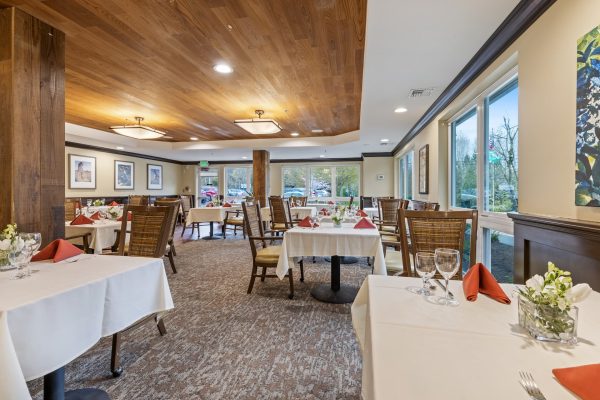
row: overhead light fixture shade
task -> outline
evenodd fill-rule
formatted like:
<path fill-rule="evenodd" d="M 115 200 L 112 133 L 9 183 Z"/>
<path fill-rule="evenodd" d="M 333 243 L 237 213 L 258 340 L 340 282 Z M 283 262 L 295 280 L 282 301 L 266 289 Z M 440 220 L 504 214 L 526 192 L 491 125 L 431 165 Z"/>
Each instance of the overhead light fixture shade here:
<path fill-rule="evenodd" d="M 131 137 L 136 139 L 145 140 L 162 138 L 166 133 L 146 126 L 140 125 L 144 118 L 142 117 L 135 117 L 138 123 L 133 125 L 111 126 L 110 129 L 121 135 Z"/>
<path fill-rule="evenodd" d="M 258 116 L 258 118 L 249 119 L 235 120 L 234 123 L 243 129 L 252 134 L 274 134 L 280 132 L 282 128 L 275 120 L 271 119 L 263 119 L 260 117 L 264 114 L 264 110 L 256 110 L 255 112 Z"/>

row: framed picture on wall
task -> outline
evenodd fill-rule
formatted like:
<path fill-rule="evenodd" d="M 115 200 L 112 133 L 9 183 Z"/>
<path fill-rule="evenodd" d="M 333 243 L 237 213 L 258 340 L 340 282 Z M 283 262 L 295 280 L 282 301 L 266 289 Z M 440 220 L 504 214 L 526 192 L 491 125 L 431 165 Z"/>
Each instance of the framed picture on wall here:
<path fill-rule="evenodd" d="M 419 151 L 419 171 L 418 175 L 419 193 L 422 194 L 428 194 L 429 190 L 428 170 L 429 156 L 429 146 L 425 144 Z"/>
<path fill-rule="evenodd" d="M 69 189 L 96 189 L 96 157 L 83 156 L 74 154 L 69 154 L 68 158 L 69 160 Z"/>
<path fill-rule="evenodd" d="M 115 166 L 114 170 L 115 174 L 115 190 L 134 190 L 134 163 L 132 162 L 123 161 L 115 160 Z"/>
<path fill-rule="evenodd" d="M 147 189 L 152 190 L 161 190 L 163 187 L 163 183 L 162 166 L 160 165 L 147 164 Z"/>

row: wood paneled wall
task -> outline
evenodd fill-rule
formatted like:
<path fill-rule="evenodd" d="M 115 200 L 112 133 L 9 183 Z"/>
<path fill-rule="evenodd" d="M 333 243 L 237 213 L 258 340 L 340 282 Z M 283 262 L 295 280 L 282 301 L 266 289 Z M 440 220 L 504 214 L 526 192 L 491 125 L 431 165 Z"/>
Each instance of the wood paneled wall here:
<path fill-rule="evenodd" d="M 19 226 L 20 231 L 41 231 L 44 244 L 56 238 L 64 236 L 64 208 L 65 186 L 64 178 L 65 100 L 65 37 L 63 33 L 15 8 L 0 9 L 0 100 L 0 206 L 0 227 L 15 221 Z"/>
<path fill-rule="evenodd" d="M 264 150 L 253 150 L 253 192 L 255 199 L 259 201 L 261 205 L 266 206 L 269 193 L 269 175 L 270 155 L 268 151 Z"/>

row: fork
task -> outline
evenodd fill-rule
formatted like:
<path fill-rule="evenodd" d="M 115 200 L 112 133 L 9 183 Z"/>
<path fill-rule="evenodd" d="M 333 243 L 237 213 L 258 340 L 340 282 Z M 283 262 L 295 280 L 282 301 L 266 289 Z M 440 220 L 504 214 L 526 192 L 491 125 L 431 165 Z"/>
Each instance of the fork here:
<path fill-rule="evenodd" d="M 521 378 L 520 383 L 526 391 L 532 400 L 546 400 L 545 396 L 543 395 L 530 372 L 526 372 L 520 371 L 519 374 Z"/>

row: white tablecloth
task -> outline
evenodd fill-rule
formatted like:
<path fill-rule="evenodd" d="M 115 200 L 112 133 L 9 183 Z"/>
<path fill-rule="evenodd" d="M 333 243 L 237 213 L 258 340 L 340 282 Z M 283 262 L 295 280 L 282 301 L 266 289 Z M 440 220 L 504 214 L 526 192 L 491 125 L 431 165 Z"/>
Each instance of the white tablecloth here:
<path fill-rule="evenodd" d="M 362 210 L 367 214 L 369 218 L 373 219 L 374 217 L 378 217 L 379 211 L 377 207 L 366 207 Z"/>
<path fill-rule="evenodd" d="M 123 211 L 123 205 L 115 206 L 111 206 L 105 205 L 107 206 L 86 206 L 82 207 L 82 211 L 85 215 L 89 217 L 90 216 L 96 212 L 99 211 L 106 214 L 110 209 L 115 208 L 119 209 L 119 215 L 121 215 Z"/>
<path fill-rule="evenodd" d="M 90 244 L 90 248 L 93 248 L 95 254 L 101 254 L 103 248 L 109 248 L 115 243 L 117 233 L 114 230 L 120 230 L 121 226 L 121 221 L 111 220 L 98 220 L 92 224 L 76 225 L 72 226 L 69 222 L 65 222 L 65 235 L 66 237 L 84 234 L 89 232 L 91 233 Z M 81 244 L 81 240 L 74 241 L 72 242 L 77 244 Z M 128 230 L 130 226 L 130 222 L 128 222 Z"/>
<path fill-rule="evenodd" d="M 457 307 L 446 307 L 432 304 L 404 289 L 408 286 L 421 286 L 421 279 L 411 278 L 369 276 L 362 286 L 352 306 L 353 325 L 362 349 L 363 359 L 362 393 L 365 400 L 404 399 L 436 400 L 503 399 L 529 399 L 518 381 L 518 370 L 530 371 L 547 399 L 576 399 L 553 378 L 551 369 L 600 362 L 600 293 L 595 293 L 579 305 L 579 343 L 574 347 L 534 341 L 518 325 L 516 297 L 510 305 L 504 305 L 480 294 L 476 302 L 466 302 L 460 281 L 452 281 L 450 288 L 461 304 Z M 507 294 L 511 295 L 516 285 L 502 285 Z M 436 289 L 437 294 L 442 295 L 442 289 Z"/>
<path fill-rule="evenodd" d="M 310 207 L 291 207 L 290 209 L 291 215 L 293 219 L 303 219 L 308 216 L 316 216 L 317 212 L 317 207 Z M 268 207 L 261 207 L 261 217 L 264 222 L 271 222 L 270 208 Z"/>
<path fill-rule="evenodd" d="M 162 259 L 133 257 L 81 255 L 79 261 L 70 263 L 64 262 L 54 264 L 46 262 L 33 263 L 31 268 L 40 270 L 28 279 L 12 280 L 13 272 L 0 273 L 0 399 L 23 399 L 30 398 L 24 381 L 40 377 L 65 365 L 89 349 L 102 337 L 108 336 L 120 331 L 147 315 L 168 310 L 174 307 Z"/>
<path fill-rule="evenodd" d="M 224 221 L 227 211 L 235 211 L 241 208 L 239 205 L 235 205 L 231 207 L 214 207 L 192 208 L 190 209 L 186 221 L 187 226 L 192 223 L 218 222 L 221 223 Z"/>
<path fill-rule="evenodd" d="M 332 224 L 323 223 L 321 227 L 315 229 L 295 227 L 285 232 L 282 242 L 282 250 L 279 259 L 276 272 L 279 278 L 283 279 L 288 270 L 293 263 L 292 257 L 311 256 L 355 256 L 374 257 L 374 273 L 383 275 L 387 274 L 385 265 L 381 238 L 377 229 L 353 229 L 354 224 L 343 224 L 343 228 L 333 228 Z"/>

